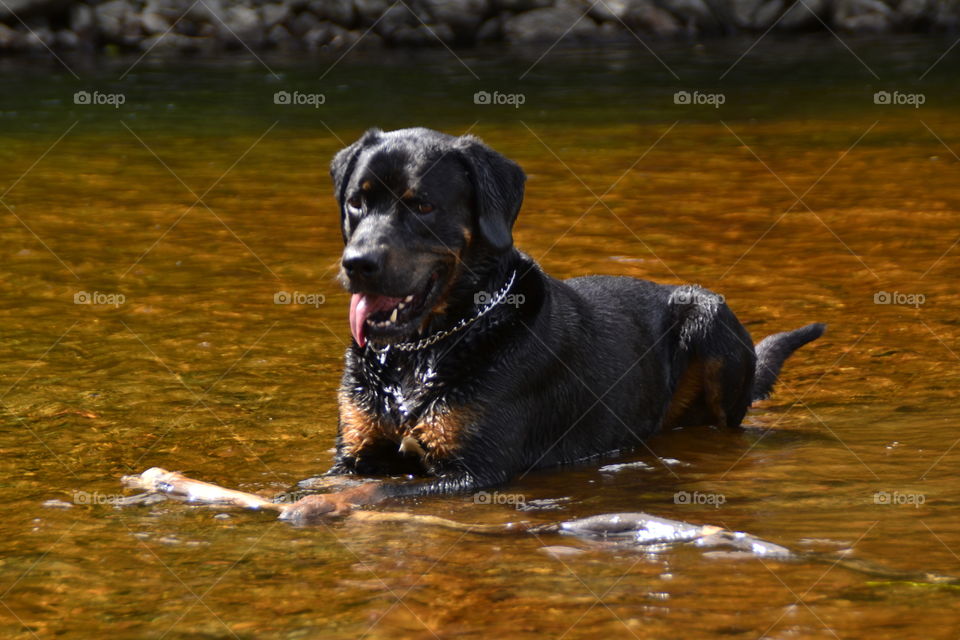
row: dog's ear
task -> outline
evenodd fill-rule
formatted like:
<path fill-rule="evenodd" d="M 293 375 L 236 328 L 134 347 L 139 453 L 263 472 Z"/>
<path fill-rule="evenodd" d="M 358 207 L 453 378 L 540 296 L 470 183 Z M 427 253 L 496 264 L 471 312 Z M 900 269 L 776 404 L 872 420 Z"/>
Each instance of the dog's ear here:
<path fill-rule="evenodd" d="M 382 132 L 379 128 L 371 128 L 365 132 L 361 138 L 338 152 L 331 161 L 330 173 L 333 180 L 335 197 L 342 206 L 344 198 L 344 192 L 349 178 L 353 171 L 357 159 L 361 150 L 376 141 Z"/>
<path fill-rule="evenodd" d="M 499 251 L 506 250 L 512 246 L 512 228 L 520 209 L 523 199 L 526 176 L 523 170 L 515 163 L 484 144 L 480 139 L 470 135 L 459 138 L 462 155 L 467 166 L 474 190 L 475 206 L 480 234 L 490 246 Z"/>

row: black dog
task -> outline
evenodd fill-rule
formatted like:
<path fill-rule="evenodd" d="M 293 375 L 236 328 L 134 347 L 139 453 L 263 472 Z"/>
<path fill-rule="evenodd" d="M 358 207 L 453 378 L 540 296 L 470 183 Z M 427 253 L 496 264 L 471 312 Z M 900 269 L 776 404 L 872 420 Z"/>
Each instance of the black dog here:
<path fill-rule="evenodd" d="M 766 338 L 754 349 L 750 335 L 719 296 L 697 286 L 668 286 L 626 277 L 593 276 L 560 281 L 545 274 L 532 259 L 513 247 L 511 231 L 523 199 L 525 175 L 520 167 L 471 136 L 455 137 L 416 127 L 387 133 L 374 129 L 335 156 L 331 168 L 344 236 L 341 281 L 351 293 L 350 324 L 354 342 L 348 349 L 339 400 L 340 414 L 335 464 L 328 474 L 421 475 L 427 479 L 369 484 L 344 493 L 310 497 L 295 516 L 333 511 L 386 497 L 461 492 L 497 485 L 529 469 L 574 462 L 632 446 L 665 427 L 711 424 L 738 427 L 752 402 L 769 394 L 784 360 L 797 348 L 823 334 L 824 324 L 815 324 Z"/>

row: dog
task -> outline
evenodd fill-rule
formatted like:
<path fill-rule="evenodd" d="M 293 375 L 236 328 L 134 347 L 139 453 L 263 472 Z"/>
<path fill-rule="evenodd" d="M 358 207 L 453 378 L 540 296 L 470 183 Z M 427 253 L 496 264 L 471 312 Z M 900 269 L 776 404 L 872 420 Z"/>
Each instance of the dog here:
<path fill-rule="evenodd" d="M 544 273 L 535 261 L 515 248 L 511 231 L 522 204 L 526 175 L 519 166 L 472 136 L 453 137 L 424 127 L 385 132 L 374 128 L 334 156 L 331 169 L 344 243 L 339 280 L 351 294 L 349 319 L 352 336 L 339 393 L 339 423 L 334 464 L 327 475 L 386 476 L 381 480 L 336 493 L 308 496 L 285 516 L 291 520 L 338 513 L 387 498 L 468 492 L 500 485 L 529 470 L 578 462 L 639 446 L 644 439 L 664 429 L 697 425 L 738 427 L 752 403 L 770 394 L 785 359 L 796 349 L 822 335 L 826 326 L 818 323 L 768 337 L 754 347 L 750 335 L 721 297 L 699 286 L 669 286 L 629 277 L 595 276 L 558 280 Z M 395 480 L 406 474 L 418 479 Z"/>

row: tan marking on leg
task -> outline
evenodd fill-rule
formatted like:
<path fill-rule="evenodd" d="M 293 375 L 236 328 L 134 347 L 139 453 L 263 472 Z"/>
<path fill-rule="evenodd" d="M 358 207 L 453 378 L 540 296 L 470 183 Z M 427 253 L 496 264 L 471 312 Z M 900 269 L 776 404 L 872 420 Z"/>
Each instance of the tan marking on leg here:
<path fill-rule="evenodd" d="M 370 482 L 353 488 L 344 490 L 333 495 L 340 499 L 336 501 L 346 506 L 348 511 L 350 506 L 358 506 L 377 503 L 384 499 L 385 495 L 379 482 Z"/>
<path fill-rule="evenodd" d="M 697 399 L 701 395 L 703 380 L 703 364 L 698 360 L 693 360 L 688 365 L 678 382 L 664 419 L 663 423 L 665 427 L 670 427 L 677 423 L 684 413 Z"/>
<path fill-rule="evenodd" d="M 714 357 L 706 360 L 703 367 L 703 388 L 706 404 L 718 426 L 726 426 L 727 422 L 723 399 L 723 372 L 724 360 Z"/>
<path fill-rule="evenodd" d="M 374 504 L 384 499 L 386 495 L 380 483 L 367 483 L 360 486 L 334 493 L 308 495 L 282 509 L 280 519 L 304 522 L 316 521 L 323 518 L 346 515 L 356 507 L 369 504 Z"/>

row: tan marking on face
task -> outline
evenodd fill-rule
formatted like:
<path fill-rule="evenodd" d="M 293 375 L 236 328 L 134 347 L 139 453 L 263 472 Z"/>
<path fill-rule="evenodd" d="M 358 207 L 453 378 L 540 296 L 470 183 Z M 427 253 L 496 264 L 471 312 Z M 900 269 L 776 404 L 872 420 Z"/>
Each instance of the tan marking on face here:
<path fill-rule="evenodd" d="M 432 308 L 430 313 L 426 315 L 421 326 L 421 331 L 425 330 L 433 316 L 445 313 L 449 296 L 454 286 L 461 276 L 464 265 L 463 259 L 463 255 L 467 247 L 463 246 L 455 251 L 449 251 L 453 254 L 454 268 L 450 270 L 450 275 L 445 283 L 443 291 Z M 470 230 L 465 228 L 464 233 L 465 240 L 472 237 Z"/>
<path fill-rule="evenodd" d="M 362 181 L 361 188 L 363 191 L 369 191 L 372 189 L 372 185 L 371 181 L 367 180 L 363 182 Z"/>
<path fill-rule="evenodd" d="M 473 420 L 473 415 L 467 410 L 460 408 L 433 412 L 423 418 L 408 431 L 408 437 L 414 438 L 424 451 L 423 459 L 427 462 L 432 463 L 451 458 L 457 455 L 463 442 L 464 432 Z"/>
<path fill-rule="evenodd" d="M 403 192 L 401 196 L 401 200 L 409 200 L 413 198 L 414 198 L 414 193 L 412 189 L 408 188 Z"/>
<path fill-rule="evenodd" d="M 425 317 L 421 331 L 425 330 L 430 321 L 434 315 L 440 315 L 446 312 L 447 307 L 448 297 L 456 280 L 455 278 L 450 278 L 444 288 L 431 310 L 431 313 Z M 455 268 L 452 273 L 459 274 L 459 268 Z"/>
<path fill-rule="evenodd" d="M 362 450 L 372 445 L 379 440 L 396 438 L 396 430 L 394 426 L 385 423 L 377 416 L 373 415 L 357 406 L 346 392 L 340 392 L 339 397 L 339 411 L 340 435 L 344 455 L 357 458 Z"/>

